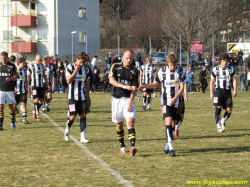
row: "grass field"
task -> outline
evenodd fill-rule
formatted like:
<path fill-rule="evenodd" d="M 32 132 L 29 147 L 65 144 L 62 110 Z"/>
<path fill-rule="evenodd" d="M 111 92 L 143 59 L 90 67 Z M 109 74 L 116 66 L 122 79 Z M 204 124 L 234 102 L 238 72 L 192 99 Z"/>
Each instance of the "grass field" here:
<path fill-rule="evenodd" d="M 188 184 L 188 181 L 233 181 L 249 181 L 245 186 L 249 186 L 250 156 L 250 127 L 249 119 L 250 105 L 249 92 L 238 93 L 237 97 L 233 99 L 234 105 L 233 113 L 227 122 L 227 130 L 223 133 L 218 133 L 216 128 L 212 103 L 208 92 L 204 94 L 200 93 L 189 94 L 189 101 L 186 106 L 185 118 L 180 128 L 180 137 L 174 141 L 177 156 L 173 158 L 163 154 L 166 139 L 164 122 L 161 118 L 159 97 L 153 99 L 152 111 L 142 111 L 142 103 L 136 100 L 137 118 L 135 127 L 137 134 L 136 146 L 139 152 L 133 157 L 128 154 L 122 156 L 119 152 L 119 144 L 117 138 L 115 126 L 111 121 L 111 97 L 109 93 L 91 93 L 92 102 L 91 113 L 87 115 L 88 127 L 87 136 L 91 143 L 83 145 L 111 168 L 120 174 L 123 178 L 134 186 L 202 186 L 202 184 Z M 125 186 L 129 183 L 124 183 L 96 160 L 74 141 L 65 142 L 63 132 L 42 114 L 42 121 L 38 122 L 32 119 L 31 113 L 32 107 L 28 105 L 29 114 L 28 119 L 32 124 L 25 125 L 21 123 L 21 114 L 17 115 L 17 129 L 10 130 L 10 123 L 9 112 L 5 109 L 4 131 L 0 132 L 1 139 L 0 148 L 0 186 L 117 186 Z M 64 129 L 67 116 L 67 109 L 66 94 L 54 94 L 51 106 L 51 112 L 46 114 Z M 72 126 L 71 135 L 79 140 L 80 136 L 79 117 Z M 130 143 L 127 139 L 127 130 L 125 130 L 125 142 L 128 148 Z"/>

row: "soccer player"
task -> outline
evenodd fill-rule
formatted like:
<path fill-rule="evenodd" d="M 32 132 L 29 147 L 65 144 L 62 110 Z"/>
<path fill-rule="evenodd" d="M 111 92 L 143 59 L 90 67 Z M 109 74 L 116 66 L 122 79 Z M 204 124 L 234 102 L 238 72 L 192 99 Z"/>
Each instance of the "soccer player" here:
<path fill-rule="evenodd" d="M 177 111 L 179 104 L 179 98 L 182 94 L 184 89 L 184 84 L 186 81 L 186 71 L 183 67 L 179 66 L 178 65 L 178 56 L 174 54 L 170 54 L 167 58 L 167 62 L 168 66 L 166 66 L 160 69 L 153 83 L 145 85 L 141 85 L 138 89 L 138 91 L 140 91 L 145 88 L 148 89 L 156 89 L 159 82 L 162 86 L 161 97 L 161 108 L 163 116 L 165 120 L 166 128 L 166 134 L 167 140 L 164 152 L 165 152 L 166 155 L 167 153 L 171 156 L 175 156 L 175 152 L 173 144 L 173 132 L 174 128 L 173 128 L 176 124 L 179 117 Z"/>
<path fill-rule="evenodd" d="M 153 64 L 152 66 L 152 57 L 147 57 L 146 60 L 146 64 L 141 66 L 140 73 L 140 86 L 146 84 L 154 83 L 153 82 L 154 78 L 156 75 L 156 68 Z M 143 100 L 143 108 L 145 111 L 146 107 L 146 101 L 148 96 L 148 109 L 150 112 L 151 108 L 150 108 L 152 100 L 151 95 L 153 93 L 153 89 L 144 89 Z"/>
<path fill-rule="evenodd" d="M 68 115 L 69 115 L 68 119 L 66 123 L 65 136 L 65 140 L 69 142 L 70 136 L 70 128 L 72 125 L 78 113 L 80 117 L 80 125 L 81 135 L 80 142 L 87 143 L 89 143 L 89 141 L 86 137 L 87 123 L 86 119 L 87 111 L 89 100 L 89 78 L 91 70 L 89 66 L 84 66 L 88 59 L 88 55 L 83 52 L 78 54 L 76 58 L 76 62 L 72 64 L 69 64 L 66 69 L 66 75 L 67 83 L 69 84 L 68 97 Z"/>
<path fill-rule="evenodd" d="M 233 96 L 236 97 L 237 95 L 237 84 L 235 70 L 232 66 L 227 66 L 229 58 L 228 54 L 224 53 L 220 58 L 220 62 L 221 64 L 213 68 L 211 76 L 210 87 L 210 98 L 212 99 L 215 106 L 216 107 L 215 112 L 215 118 L 217 126 L 218 132 L 223 132 L 226 130 L 226 126 L 225 122 L 230 116 L 231 115 L 233 106 L 231 88 L 231 82 L 233 82 L 234 89 L 233 92 Z M 224 116 L 221 120 L 221 111 L 222 107 L 226 110 L 224 114 Z M 216 82 L 216 89 L 214 94 L 214 90 L 215 80 Z"/>
<path fill-rule="evenodd" d="M 123 124 L 125 119 L 128 131 L 128 137 L 130 141 L 130 153 L 133 157 L 136 154 L 137 150 L 135 146 L 136 136 L 136 132 L 134 126 L 136 115 L 136 111 L 134 99 L 135 95 L 138 84 L 138 70 L 132 66 L 132 62 L 134 57 L 134 52 L 131 50 L 126 50 L 123 55 L 123 59 L 124 59 L 123 63 L 116 63 L 112 65 L 109 76 L 109 82 L 113 85 L 112 98 L 112 120 L 116 125 L 116 130 L 121 148 L 120 151 L 121 155 L 126 153 L 126 147 L 124 141 L 124 131 Z"/>
<path fill-rule="evenodd" d="M 28 88 L 28 92 L 30 95 L 32 89 L 32 93 L 34 101 L 34 109 L 32 113 L 33 117 L 39 121 L 41 120 L 39 110 L 42 104 L 42 102 L 44 98 L 44 93 L 43 78 L 48 86 L 48 89 L 51 89 L 51 87 L 48 83 L 43 64 L 40 62 L 42 62 L 42 58 L 41 55 L 36 55 L 35 63 L 30 65 L 28 68 L 28 73 L 27 75 L 29 83 L 31 79 L 31 89 L 29 86 Z M 32 76 L 32 80 L 31 78 Z"/>
<path fill-rule="evenodd" d="M 23 120 L 23 124 L 29 124 L 29 121 L 25 120 L 27 119 L 27 106 L 26 108 L 27 100 L 27 89 L 29 85 L 28 86 L 27 75 L 27 69 L 25 68 L 26 66 L 26 59 L 25 59 L 22 57 L 17 60 L 17 66 L 19 73 L 19 78 L 17 79 L 15 91 L 16 92 L 15 95 L 16 103 L 18 104 L 14 104 L 14 105 L 17 111 L 18 107 L 17 106 L 21 103 L 22 116 Z"/>
<path fill-rule="evenodd" d="M 14 90 L 15 82 L 19 76 L 16 66 L 8 61 L 8 53 L 6 52 L 1 52 L 0 72 L 0 130 L 3 130 L 4 112 L 4 106 L 6 102 L 9 105 L 11 122 L 11 127 L 12 129 L 16 128 L 15 123 L 15 113 L 14 111 L 15 109 L 13 105 L 14 104 L 16 103 L 15 98 Z"/>
<path fill-rule="evenodd" d="M 48 84 L 47 86 L 44 79 L 43 81 L 45 92 L 42 108 L 43 108 L 43 112 L 45 113 L 45 112 L 47 108 L 47 112 L 51 111 L 50 110 L 50 105 L 52 98 L 52 88 L 54 91 L 55 87 L 55 75 L 54 66 L 52 65 L 50 65 L 50 60 L 46 58 L 43 58 L 43 64 L 45 69 L 45 73 L 47 78 L 47 81 L 51 89 L 48 89 Z M 46 103 L 46 109 L 45 108 L 45 101 Z"/>

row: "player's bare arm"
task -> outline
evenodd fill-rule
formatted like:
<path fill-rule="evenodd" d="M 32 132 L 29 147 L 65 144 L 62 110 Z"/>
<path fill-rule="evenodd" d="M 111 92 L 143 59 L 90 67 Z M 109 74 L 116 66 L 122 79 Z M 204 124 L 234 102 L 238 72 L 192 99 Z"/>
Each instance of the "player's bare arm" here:
<path fill-rule="evenodd" d="M 177 100 L 182 94 L 184 90 L 184 83 L 182 83 L 184 82 L 180 83 L 180 88 L 178 92 L 175 97 L 174 96 L 171 100 L 171 105 L 175 105 L 175 104 Z"/>
<path fill-rule="evenodd" d="M 184 102 L 187 103 L 188 101 L 188 93 L 187 95 L 188 91 L 187 83 L 184 83 L 184 92 L 183 90 L 184 96 Z"/>
<path fill-rule="evenodd" d="M 31 74 L 29 72 L 27 75 L 27 79 L 28 85 L 31 79 Z M 31 90 L 29 86 L 29 85 L 27 86 L 28 90 L 28 94 L 32 93 L 31 92 Z"/>
<path fill-rule="evenodd" d="M 110 77 L 109 80 L 110 84 L 114 85 L 112 86 L 118 87 L 129 90 L 133 90 L 132 86 L 122 84 L 115 80 L 115 77 Z"/>
<path fill-rule="evenodd" d="M 233 79 L 233 87 L 234 85 L 233 97 L 236 97 L 237 95 L 237 82 L 236 77 L 231 78 Z"/>
<path fill-rule="evenodd" d="M 132 104 L 134 100 L 135 95 L 137 91 L 137 87 L 136 86 L 132 86 L 132 90 L 133 89 L 130 95 L 130 98 L 128 104 L 128 110 L 130 113 L 133 109 L 132 108 Z"/>
<path fill-rule="evenodd" d="M 149 89 L 156 89 L 158 85 L 158 82 L 153 82 L 153 83 L 145 85 L 140 85 L 138 89 L 138 91 L 142 91 L 144 88 Z"/>
<path fill-rule="evenodd" d="M 66 77 L 67 83 L 69 84 L 74 81 L 75 78 L 78 72 L 81 68 L 83 66 L 79 65 L 76 65 L 75 67 L 75 71 L 71 74 L 73 75 L 67 76 Z"/>
<path fill-rule="evenodd" d="M 214 97 L 214 90 L 215 82 L 214 81 L 215 79 L 211 77 L 210 86 L 210 97 L 213 101 Z"/>

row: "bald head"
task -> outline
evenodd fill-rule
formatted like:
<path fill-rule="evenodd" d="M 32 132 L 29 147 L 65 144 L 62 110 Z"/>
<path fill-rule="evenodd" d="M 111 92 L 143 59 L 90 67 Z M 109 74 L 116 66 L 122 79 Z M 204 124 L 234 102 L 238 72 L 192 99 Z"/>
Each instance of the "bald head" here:
<path fill-rule="evenodd" d="M 39 53 L 38 56 L 37 54 L 35 59 L 37 64 L 40 64 L 42 61 L 42 57 Z"/>
<path fill-rule="evenodd" d="M 123 55 L 124 62 L 123 63 L 125 67 L 129 68 L 131 65 L 133 61 L 134 57 L 134 52 L 131 50 L 126 50 Z"/>

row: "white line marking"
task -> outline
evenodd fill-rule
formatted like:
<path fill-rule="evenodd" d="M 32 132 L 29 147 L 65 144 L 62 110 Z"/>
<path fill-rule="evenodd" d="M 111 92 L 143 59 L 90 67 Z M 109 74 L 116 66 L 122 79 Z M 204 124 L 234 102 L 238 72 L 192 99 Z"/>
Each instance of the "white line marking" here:
<path fill-rule="evenodd" d="M 129 187 L 133 187 L 133 185 L 128 181 L 123 178 L 118 172 L 113 169 L 105 162 L 100 158 L 91 152 L 87 147 L 82 144 L 75 138 L 71 135 L 70 134 L 70 139 L 72 139 L 75 143 L 77 145 L 81 148 L 89 155 L 94 159 L 98 161 L 101 165 L 122 183 L 126 185 L 125 186 Z M 64 129 L 59 125 L 52 119 L 47 115 L 43 113 L 42 114 L 49 120 L 60 130 L 64 133 Z M 32 106 L 34 105 L 28 101 L 28 103 Z M 63 138 L 62 139 L 63 141 Z"/>

